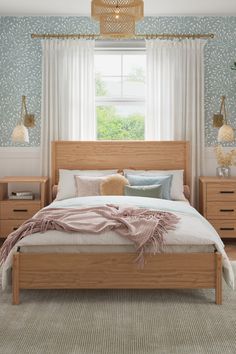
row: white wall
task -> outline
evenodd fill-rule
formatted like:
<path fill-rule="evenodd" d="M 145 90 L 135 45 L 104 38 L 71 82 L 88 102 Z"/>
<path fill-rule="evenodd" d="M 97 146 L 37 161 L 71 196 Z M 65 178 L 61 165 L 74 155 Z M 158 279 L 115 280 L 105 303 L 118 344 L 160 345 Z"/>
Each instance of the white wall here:
<path fill-rule="evenodd" d="M 40 151 L 39 147 L 33 148 L 6 148 L 2 147 L 0 150 L 0 177 L 7 176 L 28 176 L 35 176 L 39 175 L 39 165 Z M 213 148 L 207 147 L 205 148 L 206 166 L 206 171 L 205 175 L 214 176 L 216 173 L 216 169 L 217 165 Z M 236 176 L 236 167 L 232 167 L 232 175 Z"/>
<path fill-rule="evenodd" d="M 29 148 L 27 147 L 23 148 L 9 147 L 11 148 L 0 147 L 0 177 L 11 176 L 39 176 L 40 149 L 35 147 L 36 148 Z M 24 184 L 24 189 L 28 189 L 34 192 L 38 192 L 38 187 L 34 184 L 28 185 Z M 11 184 L 9 189 L 9 193 L 19 185 L 15 184 Z"/>
<path fill-rule="evenodd" d="M 215 176 L 216 174 L 217 163 L 216 160 L 214 149 L 213 147 L 206 147 L 205 150 L 205 164 L 206 171 L 205 175 L 208 176 Z M 231 174 L 232 176 L 236 176 L 236 166 L 232 166 L 231 169 Z M 224 148 L 225 153 L 227 151 L 229 151 L 233 149 L 231 148 Z"/>
<path fill-rule="evenodd" d="M 39 148 L 35 147 L 36 148 L 27 148 L 29 147 L 21 148 L 8 148 L 0 147 L 0 177 L 9 176 L 35 176 L 39 175 Z"/>

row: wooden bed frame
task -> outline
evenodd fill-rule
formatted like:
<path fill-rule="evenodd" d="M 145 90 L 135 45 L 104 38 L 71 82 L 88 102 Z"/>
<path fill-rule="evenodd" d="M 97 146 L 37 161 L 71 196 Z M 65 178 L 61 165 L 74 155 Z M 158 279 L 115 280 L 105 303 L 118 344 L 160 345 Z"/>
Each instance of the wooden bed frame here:
<path fill-rule="evenodd" d="M 222 256 L 218 253 L 192 253 L 145 255 L 146 263 L 144 269 L 139 269 L 133 261 L 137 254 L 129 253 L 110 253 L 62 254 L 52 253 L 44 254 L 15 252 L 13 259 L 13 304 L 19 304 L 20 300 L 19 295 L 21 289 L 119 289 L 123 288 L 136 289 L 154 289 L 215 288 L 215 303 L 222 304 Z M 132 141 L 81 142 L 57 141 L 52 143 L 52 171 L 51 186 L 58 184 L 58 169 L 122 169 L 126 168 L 143 169 L 184 169 L 184 183 L 190 185 L 191 180 L 189 143 L 184 141 L 169 142 Z"/>

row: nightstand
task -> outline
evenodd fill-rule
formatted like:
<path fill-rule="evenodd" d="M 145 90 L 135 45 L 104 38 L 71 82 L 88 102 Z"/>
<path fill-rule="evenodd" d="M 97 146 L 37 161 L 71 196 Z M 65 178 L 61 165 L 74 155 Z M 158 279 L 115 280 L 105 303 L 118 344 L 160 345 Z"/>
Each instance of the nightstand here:
<path fill-rule="evenodd" d="M 200 177 L 200 199 L 199 197 L 200 205 L 199 203 L 201 213 L 214 227 L 222 239 L 223 238 L 236 238 L 236 177 L 225 178 L 213 177 Z"/>
<path fill-rule="evenodd" d="M 29 177 L 5 177 L 0 179 L 0 238 L 6 238 L 9 234 L 15 230 L 26 220 L 30 218 L 38 211 L 42 208 L 47 205 L 48 199 L 48 177 Z M 8 193 L 9 185 L 10 183 L 19 184 L 39 184 L 39 197 L 35 199 L 31 200 L 10 200 Z"/>

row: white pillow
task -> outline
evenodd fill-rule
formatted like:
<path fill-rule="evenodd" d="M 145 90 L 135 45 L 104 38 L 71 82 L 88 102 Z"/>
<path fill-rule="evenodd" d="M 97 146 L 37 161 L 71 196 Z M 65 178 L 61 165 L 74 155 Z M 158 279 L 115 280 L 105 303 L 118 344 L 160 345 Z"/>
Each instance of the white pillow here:
<path fill-rule="evenodd" d="M 184 195 L 184 187 L 183 176 L 184 170 L 137 170 L 125 169 L 124 172 L 125 177 L 128 174 L 153 176 L 157 175 L 161 175 L 172 174 L 173 176 L 170 193 L 171 195 L 171 199 L 174 200 L 181 200 L 186 201 L 186 199 Z"/>
<path fill-rule="evenodd" d="M 84 176 L 94 176 L 92 177 L 108 176 L 116 173 L 118 171 L 116 170 L 71 170 L 59 169 L 59 177 L 58 190 L 57 195 L 55 200 L 61 200 L 76 197 L 77 192 L 76 187 L 75 175 Z"/>

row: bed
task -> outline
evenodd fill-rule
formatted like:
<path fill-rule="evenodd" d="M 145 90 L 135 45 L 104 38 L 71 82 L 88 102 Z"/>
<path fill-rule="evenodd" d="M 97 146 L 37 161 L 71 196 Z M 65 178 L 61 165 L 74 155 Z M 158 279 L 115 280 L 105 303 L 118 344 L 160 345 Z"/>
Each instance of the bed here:
<path fill-rule="evenodd" d="M 54 244 L 48 245 L 48 240 L 53 238 L 53 234 L 41 236 L 41 246 L 34 242 L 17 245 L 11 253 L 12 263 L 12 304 L 20 304 L 20 289 L 118 289 L 122 288 L 137 289 L 178 289 L 211 288 L 215 289 L 215 304 L 222 304 L 222 261 L 229 281 L 233 285 L 231 268 L 220 239 L 212 227 L 192 208 L 189 217 L 190 223 L 193 218 L 198 218 L 199 228 L 205 223 L 202 233 L 208 228 L 209 234 L 206 240 L 201 233 L 199 240 L 188 247 L 179 247 L 174 243 L 166 246 L 165 252 L 153 255 L 152 252 L 145 254 L 145 265 L 142 269 L 135 264 L 134 260 L 136 256 L 130 244 L 125 241 L 114 245 L 113 236 L 105 235 L 100 245 L 94 245 L 91 241 L 88 247 L 82 236 L 82 245 L 77 249 L 78 235 L 71 235 L 66 242 L 61 242 L 56 250 Z M 53 186 L 58 184 L 59 169 L 73 169 L 90 170 L 115 169 L 172 170 L 184 169 L 184 184 L 191 185 L 191 171 L 190 164 L 189 143 L 184 141 L 168 142 L 129 141 L 85 142 L 56 141 L 52 143 L 51 172 L 51 192 Z M 172 206 L 178 209 L 178 213 L 184 213 L 188 203 L 177 204 L 173 201 Z M 89 201 L 82 198 L 77 202 L 87 205 Z M 63 203 L 70 203 L 69 207 L 73 207 L 75 199 Z M 53 202 L 53 208 L 64 204 Z M 137 199 L 135 203 L 141 207 L 142 201 Z M 163 207 L 168 209 L 169 205 L 166 200 Z M 188 231 L 191 239 L 191 224 Z M 111 200 L 104 198 L 104 204 Z M 113 201 L 123 202 L 118 198 Z M 185 230 L 185 240 L 187 235 Z"/>

